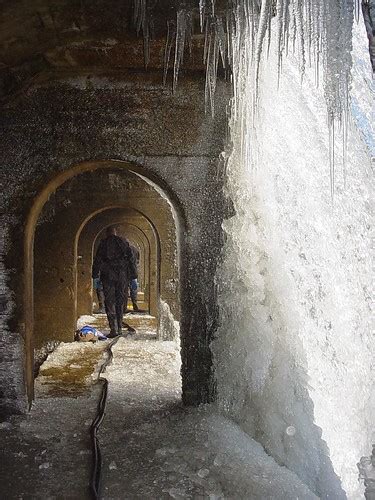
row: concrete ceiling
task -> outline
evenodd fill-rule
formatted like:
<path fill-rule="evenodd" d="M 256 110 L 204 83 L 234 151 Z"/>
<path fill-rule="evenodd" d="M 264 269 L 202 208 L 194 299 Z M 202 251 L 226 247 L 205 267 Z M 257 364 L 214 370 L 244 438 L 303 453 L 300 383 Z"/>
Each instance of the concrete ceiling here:
<path fill-rule="evenodd" d="M 30 80 L 43 73 L 54 71 L 72 71 L 93 73 L 113 71 L 118 72 L 131 69 L 140 70 L 145 68 L 143 33 L 137 33 L 134 20 L 134 2 L 130 0 L 0 0 L 0 99 L 4 100 L 18 90 Z M 150 31 L 150 58 L 147 69 L 163 69 L 167 21 L 176 19 L 176 0 L 149 0 L 148 14 Z M 192 54 L 184 60 L 184 70 L 203 71 L 203 57 L 204 37 L 200 33 L 197 11 L 196 18 L 197 35 L 193 35 Z"/>

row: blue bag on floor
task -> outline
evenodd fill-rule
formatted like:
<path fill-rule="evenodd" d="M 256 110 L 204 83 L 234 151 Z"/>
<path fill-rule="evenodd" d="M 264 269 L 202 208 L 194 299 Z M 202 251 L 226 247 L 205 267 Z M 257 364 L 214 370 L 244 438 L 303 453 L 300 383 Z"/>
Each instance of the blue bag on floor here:
<path fill-rule="evenodd" d="M 95 328 L 89 325 L 85 325 L 77 331 L 76 338 L 76 340 L 81 341 L 90 341 L 94 342 L 97 340 L 107 340 L 107 337 L 98 330 Z"/>

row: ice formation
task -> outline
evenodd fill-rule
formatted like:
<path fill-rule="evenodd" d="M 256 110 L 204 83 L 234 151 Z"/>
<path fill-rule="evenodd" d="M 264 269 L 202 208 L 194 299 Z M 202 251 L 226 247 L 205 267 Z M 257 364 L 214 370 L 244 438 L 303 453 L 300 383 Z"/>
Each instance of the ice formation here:
<path fill-rule="evenodd" d="M 173 315 L 167 302 L 161 299 L 160 298 L 159 308 L 160 312 L 160 317 L 159 332 L 158 334 L 161 339 L 174 341 L 179 343 L 179 322 L 175 320 Z"/>
<path fill-rule="evenodd" d="M 370 232 L 373 221 L 373 173 L 371 167 L 371 150 L 374 133 L 374 89 L 363 23 L 354 24 L 354 38 L 351 32 L 351 21 L 341 27 L 332 18 L 333 10 L 326 25 L 327 39 L 321 45 L 322 59 L 315 65 L 304 64 L 303 48 L 283 54 L 280 75 L 280 25 L 276 17 L 270 21 L 270 50 L 259 57 L 250 43 L 236 41 L 242 47 L 233 53 L 233 79 L 236 84 L 231 125 L 232 149 L 228 156 L 227 173 L 227 191 L 235 206 L 236 216 L 225 223 L 226 241 L 218 281 L 222 324 L 213 343 L 219 402 L 224 412 L 230 415 L 274 457 L 299 475 L 312 491 L 324 498 L 360 498 L 362 486 L 358 482 L 357 461 L 371 449 L 371 428 L 374 408 L 373 367 L 374 340 L 372 334 L 371 297 L 373 293 L 373 264 L 370 251 Z M 323 71 L 324 85 L 316 85 L 316 75 Z M 352 78 L 353 101 L 350 105 L 348 90 Z M 334 34 L 338 43 L 327 48 Z M 287 432 L 292 426 L 296 433 Z"/>
<path fill-rule="evenodd" d="M 324 84 L 329 120 L 342 118 L 348 103 L 348 87 L 351 64 L 351 30 L 354 16 L 358 21 L 360 14 L 360 0 L 209 0 L 176 0 L 176 7 L 167 23 L 168 27 L 164 61 L 166 77 L 171 61 L 172 47 L 174 52 L 173 65 L 173 83 L 176 87 L 179 70 L 183 62 L 185 49 L 191 49 L 192 39 L 195 28 L 195 12 L 199 10 L 200 29 L 205 34 L 204 61 L 206 65 L 206 97 L 212 108 L 219 60 L 223 69 L 230 67 L 232 72 L 235 95 L 241 80 L 236 73 L 236 58 L 240 57 L 248 68 L 255 67 L 255 78 L 257 79 L 260 59 L 271 38 L 271 20 L 274 19 L 278 58 L 278 72 L 281 72 L 283 57 L 289 52 L 298 50 L 300 54 L 300 71 L 302 77 L 307 63 L 315 65 L 315 77 L 318 82 L 321 71 L 320 62 L 323 66 Z M 145 61 L 146 67 L 149 59 L 150 27 L 152 23 L 152 9 L 155 5 L 144 0 L 134 0 L 134 23 L 138 33 L 142 32 L 145 46 Z M 371 4 L 371 0 L 366 0 L 362 3 Z"/>
<path fill-rule="evenodd" d="M 218 396 L 222 410 L 235 419 L 248 434 L 260 441 L 272 456 L 295 472 L 319 497 L 358 498 L 361 494 L 356 463 L 371 450 L 371 420 L 374 409 L 373 366 L 374 340 L 372 336 L 371 301 L 373 294 L 373 265 L 370 252 L 370 235 L 374 206 L 372 161 L 374 156 L 374 83 L 372 79 L 368 45 L 359 0 L 235 0 L 221 2 L 213 0 L 181 1 L 177 5 L 177 17 L 170 20 L 165 60 L 165 76 L 173 59 L 175 87 L 186 48 L 191 44 L 196 9 L 205 40 L 204 61 L 206 65 L 206 106 L 213 112 L 218 68 L 229 70 L 233 92 L 230 109 L 231 144 L 226 157 L 227 191 L 237 214 L 225 223 L 226 240 L 222 263 L 217 275 L 222 324 L 213 343 Z M 372 12 L 375 8 L 373 0 L 363 0 L 362 5 Z M 371 27 L 367 26 L 371 49 Z"/>

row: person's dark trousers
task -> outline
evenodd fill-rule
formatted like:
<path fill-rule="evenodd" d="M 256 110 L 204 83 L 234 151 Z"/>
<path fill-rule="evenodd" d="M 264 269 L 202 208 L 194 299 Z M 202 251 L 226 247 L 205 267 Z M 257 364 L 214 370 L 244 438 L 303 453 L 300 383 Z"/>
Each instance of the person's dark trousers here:
<path fill-rule="evenodd" d="M 104 312 L 105 308 L 104 303 L 105 305 L 105 298 L 103 289 L 97 289 L 96 291 L 98 300 L 99 312 Z"/>
<path fill-rule="evenodd" d="M 126 279 L 121 279 L 117 280 L 102 280 L 105 300 L 105 306 L 111 335 L 121 334 L 122 330 L 122 323 L 124 304 L 127 299 L 127 293 L 128 283 Z"/>
<path fill-rule="evenodd" d="M 130 297 L 133 305 L 133 309 L 134 311 L 138 311 L 139 309 L 137 303 L 137 294 L 138 288 L 137 279 L 132 279 L 130 282 L 129 286 L 130 292 Z"/>

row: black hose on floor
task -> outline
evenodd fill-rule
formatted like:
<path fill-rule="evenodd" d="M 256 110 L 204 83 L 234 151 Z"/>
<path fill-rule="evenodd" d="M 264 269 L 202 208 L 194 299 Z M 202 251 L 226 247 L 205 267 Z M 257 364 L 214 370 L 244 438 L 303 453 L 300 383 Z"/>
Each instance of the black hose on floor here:
<path fill-rule="evenodd" d="M 97 413 L 90 427 L 90 433 L 92 441 L 93 458 L 90 488 L 93 499 L 97 500 L 100 498 L 102 459 L 99 443 L 98 432 L 100 426 L 104 418 L 108 391 L 108 380 L 101 376 L 105 371 L 107 367 L 112 361 L 113 357 L 112 348 L 118 341 L 120 336 L 114 339 L 107 347 L 105 350 L 107 357 L 100 368 L 97 380 L 103 383 L 101 396 L 98 405 Z"/>

